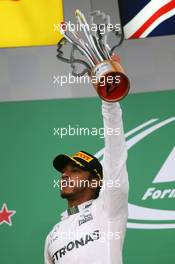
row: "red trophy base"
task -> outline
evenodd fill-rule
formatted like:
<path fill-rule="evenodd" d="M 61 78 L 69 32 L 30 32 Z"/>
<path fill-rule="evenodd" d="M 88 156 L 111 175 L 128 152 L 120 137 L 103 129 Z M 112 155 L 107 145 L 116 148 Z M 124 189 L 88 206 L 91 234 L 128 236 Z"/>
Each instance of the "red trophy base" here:
<path fill-rule="evenodd" d="M 118 57 L 113 57 L 112 60 L 107 60 L 100 63 L 93 69 L 91 76 L 91 78 L 93 81 L 93 84 L 97 92 L 101 99 L 106 101 L 109 102 L 115 102 L 119 101 L 125 97 L 128 93 L 130 88 L 130 82 L 128 78 L 125 74 L 124 70 L 120 64 L 119 61 Z"/>

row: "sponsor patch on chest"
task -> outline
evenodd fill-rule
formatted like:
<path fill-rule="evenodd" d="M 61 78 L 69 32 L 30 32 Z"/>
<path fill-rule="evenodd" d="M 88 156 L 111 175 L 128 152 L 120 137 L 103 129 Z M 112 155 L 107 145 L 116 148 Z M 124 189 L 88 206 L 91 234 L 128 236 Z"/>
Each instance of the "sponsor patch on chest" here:
<path fill-rule="evenodd" d="M 85 211 L 85 213 L 80 215 L 80 219 L 78 220 L 79 226 L 89 221 L 93 220 L 93 217 L 91 213 L 90 212 L 86 213 Z"/>

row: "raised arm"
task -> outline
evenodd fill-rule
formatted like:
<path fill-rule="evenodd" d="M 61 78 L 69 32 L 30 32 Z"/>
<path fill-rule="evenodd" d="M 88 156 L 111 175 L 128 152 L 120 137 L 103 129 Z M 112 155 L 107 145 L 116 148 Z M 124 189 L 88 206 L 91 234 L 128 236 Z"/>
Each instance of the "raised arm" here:
<path fill-rule="evenodd" d="M 107 213 L 109 218 L 113 219 L 116 218 L 127 217 L 128 209 L 128 192 L 129 188 L 127 170 L 126 168 L 127 152 L 124 134 L 123 130 L 122 113 L 119 103 L 110 103 L 102 101 L 102 112 L 105 132 L 105 144 L 103 160 L 103 171 L 105 188 L 102 190 L 100 195 L 102 199 L 103 203 L 104 209 Z"/>

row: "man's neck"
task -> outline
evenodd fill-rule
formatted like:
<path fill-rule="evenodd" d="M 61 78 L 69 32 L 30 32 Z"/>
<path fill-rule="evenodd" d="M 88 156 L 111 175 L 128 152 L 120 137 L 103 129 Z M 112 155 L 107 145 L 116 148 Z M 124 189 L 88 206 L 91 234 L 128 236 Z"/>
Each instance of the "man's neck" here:
<path fill-rule="evenodd" d="M 68 208 L 71 208 L 79 205 L 83 203 L 92 199 L 93 198 L 83 198 L 83 197 L 80 199 L 72 200 L 68 200 Z"/>

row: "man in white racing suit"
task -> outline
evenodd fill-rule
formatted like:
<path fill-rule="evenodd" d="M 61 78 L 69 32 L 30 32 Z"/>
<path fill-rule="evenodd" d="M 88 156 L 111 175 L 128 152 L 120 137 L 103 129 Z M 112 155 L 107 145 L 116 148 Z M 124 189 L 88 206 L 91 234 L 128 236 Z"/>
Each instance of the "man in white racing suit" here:
<path fill-rule="evenodd" d="M 68 203 L 68 209 L 61 214 L 61 221 L 53 227 L 52 231 L 48 235 L 46 239 L 44 252 L 45 264 L 122 264 L 122 251 L 126 228 L 128 213 L 128 194 L 129 188 L 127 171 L 126 167 L 127 153 L 123 129 L 122 116 L 122 112 L 119 103 L 109 103 L 102 100 L 102 111 L 105 135 L 105 145 L 102 166 L 96 157 L 84 151 L 80 151 L 72 156 L 62 154 L 57 156 L 54 160 L 53 165 L 57 170 L 62 172 L 61 183 L 64 183 L 61 189 L 61 197 L 67 199 Z M 81 180 L 85 181 L 85 185 L 79 184 Z M 71 184 L 74 183 L 76 178 L 76 184 Z"/>

